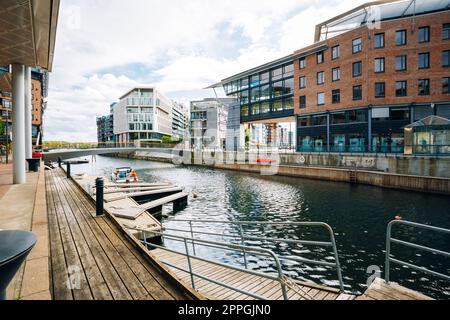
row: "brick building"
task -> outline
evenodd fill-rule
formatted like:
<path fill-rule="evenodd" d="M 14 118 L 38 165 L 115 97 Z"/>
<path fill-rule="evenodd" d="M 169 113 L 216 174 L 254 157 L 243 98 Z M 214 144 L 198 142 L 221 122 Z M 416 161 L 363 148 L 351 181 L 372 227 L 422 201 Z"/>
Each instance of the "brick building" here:
<path fill-rule="evenodd" d="M 225 79 L 214 86 L 223 86 L 227 95 L 237 97 L 241 105 L 241 122 L 246 128 L 260 122 L 275 127 L 277 122 L 293 121 L 296 128 L 296 149 L 301 152 L 367 152 L 404 153 L 404 128 L 414 122 L 431 115 L 450 119 L 450 9 L 448 1 L 430 0 L 398 0 L 373 2 L 358 7 L 316 26 L 315 44 L 296 51 L 291 55 Z M 269 140 L 280 139 L 272 134 Z M 435 141 L 426 141 L 431 145 Z"/>

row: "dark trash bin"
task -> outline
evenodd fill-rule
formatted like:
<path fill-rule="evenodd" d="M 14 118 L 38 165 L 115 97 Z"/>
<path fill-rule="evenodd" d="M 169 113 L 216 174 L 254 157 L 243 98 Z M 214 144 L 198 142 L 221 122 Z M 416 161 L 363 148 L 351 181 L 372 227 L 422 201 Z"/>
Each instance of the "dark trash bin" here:
<path fill-rule="evenodd" d="M 30 173 L 31 172 L 38 172 L 39 170 L 40 162 L 40 158 L 34 158 L 30 159 L 27 159 L 28 164 Z"/>
<path fill-rule="evenodd" d="M 33 233 L 24 231 L 12 231 L 7 230 L 3 231 L 0 231 L 0 300 L 6 300 L 6 289 L 24 261 L 36 243 L 37 238 Z"/>

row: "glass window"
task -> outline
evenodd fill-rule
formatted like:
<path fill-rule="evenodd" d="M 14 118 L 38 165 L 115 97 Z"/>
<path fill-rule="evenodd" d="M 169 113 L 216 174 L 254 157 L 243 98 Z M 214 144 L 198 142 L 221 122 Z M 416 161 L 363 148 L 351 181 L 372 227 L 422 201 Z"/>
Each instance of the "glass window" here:
<path fill-rule="evenodd" d="M 240 94 L 240 103 L 243 104 L 247 104 L 249 101 L 249 94 L 247 90 L 246 91 L 242 91 Z"/>
<path fill-rule="evenodd" d="M 379 34 L 375 34 L 374 39 L 374 47 L 375 49 L 380 48 L 384 48 L 385 46 L 385 34 L 383 33 L 377 33 Z"/>
<path fill-rule="evenodd" d="M 260 105 L 258 104 L 253 104 L 251 105 L 252 115 L 259 115 L 260 113 Z"/>
<path fill-rule="evenodd" d="M 352 45 L 352 50 L 353 54 L 358 53 L 362 51 L 362 39 L 360 38 L 353 40 Z"/>
<path fill-rule="evenodd" d="M 249 85 L 249 81 L 248 78 L 243 78 L 245 79 L 241 79 L 240 84 L 240 90 L 244 90 L 248 89 Z"/>
<path fill-rule="evenodd" d="M 396 45 L 398 46 L 402 46 L 407 44 L 407 31 L 405 30 L 400 30 L 396 32 Z"/>
<path fill-rule="evenodd" d="M 346 147 L 346 136 L 341 134 L 337 135 L 332 135 L 333 151 L 337 152 L 341 152 L 345 151 Z"/>
<path fill-rule="evenodd" d="M 302 69 L 306 68 L 306 59 L 307 58 L 303 57 L 299 59 L 299 68 Z"/>
<path fill-rule="evenodd" d="M 442 36 L 443 40 L 449 40 L 450 38 L 450 23 L 445 23 L 444 25 L 443 23 L 443 27 Z"/>
<path fill-rule="evenodd" d="M 379 82 L 375 83 L 375 97 L 378 98 L 384 98 L 385 96 L 385 83 L 383 82 Z"/>
<path fill-rule="evenodd" d="M 332 91 L 332 102 L 333 104 L 340 103 L 341 98 L 340 97 L 340 90 L 338 89 Z"/>
<path fill-rule="evenodd" d="M 449 87 L 450 81 L 450 77 L 444 77 L 442 81 L 443 91 L 441 91 L 445 94 L 446 94 L 450 93 L 450 85 Z"/>
<path fill-rule="evenodd" d="M 268 72 L 264 72 L 266 73 L 262 73 L 260 76 L 260 78 L 261 84 L 265 84 L 265 83 L 269 82 L 270 78 L 270 73 Z"/>
<path fill-rule="evenodd" d="M 275 112 L 284 110 L 283 109 L 283 102 L 280 100 L 278 100 L 273 103 L 273 111 Z"/>
<path fill-rule="evenodd" d="M 254 75 L 252 76 L 251 77 L 250 84 L 251 88 L 252 88 L 256 87 L 260 85 L 260 76 L 258 75 Z"/>
<path fill-rule="evenodd" d="M 325 74 L 322 70 L 321 72 L 318 72 L 317 75 L 317 84 L 320 85 L 324 84 L 325 82 Z"/>
<path fill-rule="evenodd" d="M 300 109 L 302 109 L 306 108 L 306 96 L 300 96 L 299 101 L 299 105 Z"/>
<path fill-rule="evenodd" d="M 251 89 L 251 102 L 258 102 L 260 99 L 260 88 L 258 87 L 259 88 L 255 88 Z"/>
<path fill-rule="evenodd" d="M 330 117 L 331 124 L 343 124 L 347 122 L 346 120 L 346 116 L 345 112 L 339 112 L 341 113 L 337 113 L 331 114 L 331 119 Z"/>
<path fill-rule="evenodd" d="M 406 55 L 396 56 L 396 71 L 403 71 L 407 70 L 407 57 Z"/>
<path fill-rule="evenodd" d="M 396 96 L 399 97 L 403 97 L 407 96 L 407 81 L 396 81 Z"/>
<path fill-rule="evenodd" d="M 353 63 L 353 68 L 352 66 L 353 72 L 353 77 L 357 77 L 362 75 L 362 62 L 360 61 Z"/>
<path fill-rule="evenodd" d="M 317 53 L 316 54 L 317 64 L 322 64 L 324 61 L 324 52 L 322 51 Z"/>
<path fill-rule="evenodd" d="M 262 103 L 261 104 L 261 113 L 269 113 L 270 111 L 270 103 L 268 102 L 264 102 Z"/>
<path fill-rule="evenodd" d="M 290 110 L 294 109 L 294 105 L 293 98 L 286 98 L 288 99 L 284 99 L 283 102 L 284 106 L 284 110 Z"/>
<path fill-rule="evenodd" d="M 419 60 L 418 65 L 419 69 L 426 69 L 430 67 L 430 54 L 428 53 L 420 53 L 419 56 Z"/>
<path fill-rule="evenodd" d="M 299 88 L 301 89 L 306 88 L 306 78 L 307 77 L 303 76 L 299 78 Z"/>
<path fill-rule="evenodd" d="M 442 66 L 445 67 L 449 67 L 450 65 L 450 50 L 447 50 L 442 52 Z"/>
<path fill-rule="evenodd" d="M 367 122 L 368 120 L 368 114 L 366 110 L 353 110 L 349 112 L 348 113 L 348 122 Z"/>
<path fill-rule="evenodd" d="M 294 78 L 291 78 L 284 80 L 284 90 L 283 94 L 286 95 L 293 94 L 294 92 Z"/>
<path fill-rule="evenodd" d="M 298 123 L 299 127 L 306 127 L 310 126 L 310 117 L 300 117 L 302 118 L 298 118 Z"/>
<path fill-rule="evenodd" d="M 294 75 L 294 66 L 293 64 L 289 64 L 284 67 L 284 77 L 289 77 Z"/>
<path fill-rule="evenodd" d="M 270 86 L 268 85 L 263 85 L 262 87 L 261 85 L 260 98 L 262 100 L 270 99 Z"/>
<path fill-rule="evenodd" d="M 402 108 L 400 109 L 391 109 L 390 112 L 390 116 L 391 120 L 392 120 L 401 121 L 399 120 L 405 121 L 409 121 L 410 119 L 410 112 L 408 108 Z"/>
<path fill-rule="evenodd" d="M 333 68 L 332 71 L 332 81 L 336 81 L 340 80 L 340 69 L 338 66 L 337 68 Z"/>
<path fill-rule="evenodd" d="M 381 73 L 385 72 L 385 58 L 376 58 L 375 61 L 374 69 L 375 73 Z"/>
<path fill-rule="evenodd" d="M 249 107 L 247 106 L 242 106 L 241 109 L 241 116 L 244 117 L 248 117 L 249 115 Z"/>
<path fill-rule="evenodd" d="M 332 60 L 335 60 L 339 58 L 340 56 L 340 46 L 338 45 L 333 47 L 332 48 Z"/>
<path fill-rule="evenodd" d="M 274 97 L 278 97 L 283 95 L 284 89 L 283 85 L 283 81 L 280 81 L 273 83 L 272 88 L 272 96 Z"/>
<path fill-rule="evenodd" d="M 430 94 L 430 80 L 428 79 L 419 79 L 418 83 L 419 89 L 419 96 L 426 96 Z"/>
<path fill-rule="evenodd" d="M 419 43 L 425 43 L 430 41 L 430 29 L 427 25 L 426 27 L 420 27 L 419 30 L 418 37 Z"/>
<path fill-rule="evenodd" d="M 354 86 L 353 89 L 353 100 L 357 101 L 358 100 L 362 100 L 362 86 L 360 85 L 356 86 Z"/>
<path fill-rule="evenodd" d="M 321 115 L 319 116 L 312 116 L 311 119 L 311 125 L 314 126 L 320 126 L 327 125 L 327 116 Z"/>
<path fill-rule="evenodd" d="M 282 78 L 283 74 L 283 68 L 279 68 L 277 69 L 272 71 L 272 81 L 278 80 Z"/>
<path fill-rule="evenodd" d="M 317 104 L 320 106 L 325 104 L 325 95 L 322 91 L 322 93 L 318 93 L 317 96 Z"/>

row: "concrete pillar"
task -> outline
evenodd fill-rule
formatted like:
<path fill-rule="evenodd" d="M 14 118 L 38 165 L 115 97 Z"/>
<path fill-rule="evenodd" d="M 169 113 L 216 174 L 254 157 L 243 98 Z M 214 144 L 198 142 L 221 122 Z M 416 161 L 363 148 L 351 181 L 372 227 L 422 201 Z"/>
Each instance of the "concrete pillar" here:
<path fill-rule="evenodd" d="M 12 64 L 12 114 L 13 128 L 12 132 L 13 138 L 13 184 L 22 184 L 26 183 L 25 152 L 25 94 L 24 90 L 25 80 L 25 67 L 20 64 Z"/>
<path fill-rule="evenodd" d="M 25 155 L 26 159 L 32 159 L 32 99 L 31 88 L 32 90 L 31 83 L 31 68 L 25 65 Z"/>

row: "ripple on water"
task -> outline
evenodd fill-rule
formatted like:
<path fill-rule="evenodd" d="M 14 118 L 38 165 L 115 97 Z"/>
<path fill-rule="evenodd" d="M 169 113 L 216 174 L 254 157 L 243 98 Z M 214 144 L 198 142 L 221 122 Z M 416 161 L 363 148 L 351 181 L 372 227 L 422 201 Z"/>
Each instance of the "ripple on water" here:
<path fill-rule="evenodd" d="M 190 197 L 188 207 L 175 216 L 180 219 L 203 219 L 233 221 L 271 221 L 288 222 L 320 221 L 330 224 L 335 231 L 346 287 L 357 293 L 365 290 L 368 275 L 366 271 L 369 266 L 376 265 L 382 267 L 384 263 L 386 226 L 397 214 L 412 221 L 450 228 L 450 215 L 442 213 L 450 211 L 450 197 L 384 189 L 367 186 L 355 186 L 339 183 L 278 177 L 270 177 L 227 171 L 218 171 L 196 167 L 181 167 L 169 164 L 99 157 L 96 163 L 72 167 L 73 172 L 109 176 L 114 168 L 129 165 L 137 169 L 141 180 L 149 182 L 170 182 L 181 186 L 191 194 L 196 194 L 197 198 Z M 450 298 L 448 283 L 419 273 L 413 274 L 411 269 L 393 266 L 391 273 L 394 280 L 436 298 Z M 322 233 L 293 225 L 282 227 L 270 227 L 252 226 L 244 227 L 245 233 L 257 237 L 288 237 L 292 239 L 328 240 Z M 310 281 L 329 286 L 339 287 L 335 271 L 302 264 L 284 264 L 290 275 L 304 281 Z M 270 245 L 269 248 L 282 255 L 298 255 L 302 257 L 319 259 L 332 262 L 335 258 L 328 250 L 305 246 Z M 439 262 L 435 256 L 394 248 L 399 254 L 404 254 L 405 261 L 419 259 L 421 263 L 443 273 L 450 273 L 448 262 Z M 449 247 L 450 239 L 440 239 L 423 233 L 415 234 L 408 230 L 400 234 L 407 240 L 415 240 L 444 249 Z M 202 249 L 201 255 L 242 266 L 242 257 L 214 249 Z M 200 230 L 227 235 L 236 235 L 240 231 L 234 226 L 210 224 L 199 226 Z M 253 269 L 268 272 L 275 271 L 274 263 L 258 257 L 249 257 L 249 264 Z M 265 241 L 253 241 L 246 243 L 258 246 L 267 246 Z M 173 227 L 182 225 L 167 219 L 165 225 Z M 178 247 L 176 243 L 168 242 L 168 246 Z M 215 239 L 227 240 L 223 237 Z"/>

